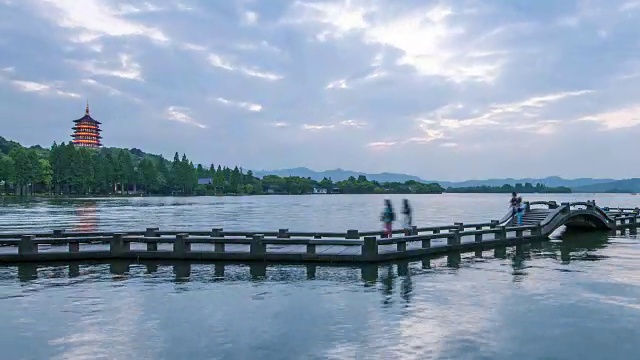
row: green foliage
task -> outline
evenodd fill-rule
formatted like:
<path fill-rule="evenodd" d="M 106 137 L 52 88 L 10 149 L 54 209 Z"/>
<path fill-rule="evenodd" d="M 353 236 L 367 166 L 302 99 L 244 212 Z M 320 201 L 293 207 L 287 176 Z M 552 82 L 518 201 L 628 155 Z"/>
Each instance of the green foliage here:
<path fill-rule="evenodd" d="M 335 183 L 329 178 L 319 182 L 308 178 L 294 176 L 288 177 L 269 175 L 258 180 L 249 169 L 246 173 L 238 166 L 231 168 L 212 164 L 205 168 L 202 164 L 195 165 L 183 154 L 175 153 L 172 161 L 168 161 L 161 156 L 147 154 L 138 149 L 103 148 L 99 150 L 75 147 L 72 143 L 53 144 L 49 150 L 39 147 L 25 148 L 14 142 L 7 141 L 0 137 L 0 151 L 8 151 L 7 155 L 0 154 L 0 190 L 4 188 L 4 192 L 25 195 L 36 193 L 62 195 L 154 194 L 161 195 L 211 195 L 310 194 L 321 188 L 328 192 L 361 194 L 370 193 L 440 193 L 444 190 L 437 184 L 425 184 L 414 181 L 402 183 L 382 183 L 367 180 L 364 175 Z"/>
<path fill-rule="evenodd" d="M 370 181 L 364 176 L 360 175 L 357 179 L 352 176 L 346 180 L 335 183 L 335 187 L 339 189 L 341 193 L 350 194 L 363 194 L 378 193 L 401 194 L 409 194 L 413 193 L 418 194 L 438 194 L 443 192 L 444 190 L 439 184 L 435 183 L 426 184 L 411 180 L 402 183 L 398 182 L 392 182 L 382 183 L 375 181 Z"/>
<path fill-rule="evenodd" d="M 571 189 L 567 187 L 548 187 L 538 182 L 535 186 L 529 182 L 524 184 L 518 183 L 513 186 L 509 184 L 505 184 L 501 186 L 491 187 L 493 186 L 479 186 L 475 187 L 447 188 L 445 192 L 452 193 L 510 193 L 514 192 L 521 193 L 572 193 Z"/>

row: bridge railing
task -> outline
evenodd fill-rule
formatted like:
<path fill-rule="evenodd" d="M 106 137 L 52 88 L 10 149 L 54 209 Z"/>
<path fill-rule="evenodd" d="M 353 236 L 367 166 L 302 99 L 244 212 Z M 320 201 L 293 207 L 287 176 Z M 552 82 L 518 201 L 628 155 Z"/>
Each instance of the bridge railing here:
<path fill-rule="evenodd" d="M 299 238 L 295 237 L 283 238 L 268 238 L 261 234 L 254 234 L 250 237 L 244 236 L 212 236 L 217 234 L 206 236 L 191 235 L 187 233 L 178 233 L 174 236 L 167 235 L 156 228 L 148 228 L 144 235 L 135 235 L 124 233 L 114 233 L 109 236 L 97 236 L 93 234 L 88 236 L 38 237 L 34 235 L 23 235 L 18 239 L 0 239 L 0 245 L 15 247 L 16 252 L 2 252 L 0 259 L 18 255 L 16 259 L 47 260 L 68 260 L 84 258 L 117 258 L 216 259 L 236 260 L 240 259 L 314 260 L 320 256 L 325 260 L 336 260 L 363 261 L 399 258 L 466 249 L 507 242 L 511 240 L 523 240 L 540 237 L 540 226 L 518 226 L 512 227 L 498 226 L 494 228 L 445 232 L 413 235 L 383 239 L 372 236 L 366 236 L 362 239 L 358 238 L 335 239 Z M 68 250 L 62 252 L 58 249 L 47 248 L 45 252 L 40 251 L 42 246 L 64 246 L 68 246 Z M 336 247 L 345 247 L 337 253 L 326 253 L 327 248 Z M 204 244 L 213 246 L 204 249 L 191 247 Z M 473 242 L 461 241 L 467 237 L 473 237 Z M 432 240 L 447 240 L 443 243 L 433 243 Z M 287 245 L 288 250 L 282 251 L 281 245 Z M 95 246 L 108 243 L 108 248 Z M 493 239 L 486 239 L 485 235 L 492 235 Z M 396 245 L 395 249 L 390 249 L 387 245 Z M 163 243 L 171 246 L 159 248 Z M 245 246 L 241 250 L 238 245 Z"/>
<path fill-rule="evenodd" d="M 531 210 L 532 205 L 533 206 L 540 206 L 540 205 L 548 208 L 549 209 L 554 209 L 558 207 L 558 206 L 557 202 L 553 201 L 524 201 L 525 209 L 527 211 Z"/>

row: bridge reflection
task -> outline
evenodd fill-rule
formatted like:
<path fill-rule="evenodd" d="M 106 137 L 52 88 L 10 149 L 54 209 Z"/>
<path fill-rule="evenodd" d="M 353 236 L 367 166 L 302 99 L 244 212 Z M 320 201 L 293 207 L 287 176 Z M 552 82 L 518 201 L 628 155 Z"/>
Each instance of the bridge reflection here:
<path fill-rule="evenodd" d="M 373 264 L 357 266 L 345 266 L 322 264 L 293 265 L 261 263 L 244 264 L 232 263 L 209 263 L 158 261 L 129 262 L 125 261 L 102 262 L 46 263 L 32 263 L 0 267 L 0 281 L 16 276 L 22 282 L 52 278 L 85 278 L 106 273 L 111 274 L 113 281 L 124 280 L 134 277 L 158 274 L 160 279 L 181 283 L 193 281 L 280 281 L 289 282 L 318 279 L 332 281 L 359 281 L 366 287 L 374 287 L 380 285 L 385 296 L 391 296 L 397 278 L 401 278 L 402 297 L 409 302 L 412 287 L 411 276 L 443 272 L 455 274 L 462 269 L 478 267 L 481 263 L 501 262 L 508 261 L 514 281 L 520 281 L 526 277 L 526 269 L 529 261 L 536 259 L 552 259 L 563 265 L 578 261 L 599 261 L 607 258 L 600 250 L 605 249 L 609 238 L 606 233 L 579 233 L 565 232 L 561 242 L 548 241 L 531 243 L 471 253 L 451 253 L 443 257 L 425 257 L 420 260 L 402 261 L 384 264 Z"/>

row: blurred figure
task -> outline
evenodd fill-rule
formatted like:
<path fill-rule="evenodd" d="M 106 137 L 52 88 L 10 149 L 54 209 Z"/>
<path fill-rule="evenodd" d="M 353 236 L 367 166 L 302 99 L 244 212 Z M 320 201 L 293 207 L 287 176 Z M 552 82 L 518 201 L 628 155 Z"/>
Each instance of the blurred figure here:
<path fill-rule="evenodd" d="M 404 216 L 404 229 L 411 229 L 412 225 L 412 210 L 410 205 L 408 199 L 403 199 L 403 208 L 402 212 Z"/>
<path fill-rule="evenodd" d="M 523 217 L 524 213 L 524 209 L 522 205 L 522 200 L 521 196 L 517 196 L 516 201 L 516 213 L 517 223 L 518 225 L 522 225 Z"/>
<path fill-rule="evenodd" d="M 516 192 L 514 192 L 512 193 L 512 197 L 510 200 L 510 208 L 512 212 L 512 216 L 515 217 L 516 213 L 516 209 L 518 196 Z"/>
<path fill-rule="evenodd" d="M 395 219 L 395 214 L 390 200 L 385 198 L 385 206 L 383 212 L 381 216 L 381 220 L 384 225 L 384 234 L 386 238 L 391 238 L 392 232 L 392 224 Z"/>

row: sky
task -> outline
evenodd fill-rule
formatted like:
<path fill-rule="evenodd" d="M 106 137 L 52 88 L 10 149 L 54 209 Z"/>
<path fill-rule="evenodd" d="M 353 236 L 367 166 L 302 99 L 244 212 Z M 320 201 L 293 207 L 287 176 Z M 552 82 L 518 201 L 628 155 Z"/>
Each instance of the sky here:
<path fill-rule="evenodd" d="M 637 177 L 640 148 L 640 34 L 640 0 L 544 0 L 518 1 L 496 0 L 368 0 L 317 1 L 307 0 L 166 0 L 162 1 L 100 0 L 0 0 L 0 135 L 27 145 L 70 141 L 72 120 L 82 117 L 88 99 L 92 116 L 102 123 L 105 146 L 137 148 L 171 158 L 175 152 L 184 153 L 196 163 L 234 166 L 257 170 L 303 167 L 319 170 L 340 168 L 365 172 L 401 172 L 439 181 L 506 177 L 542 177 L 546 176 L 626 178 Z"/>

